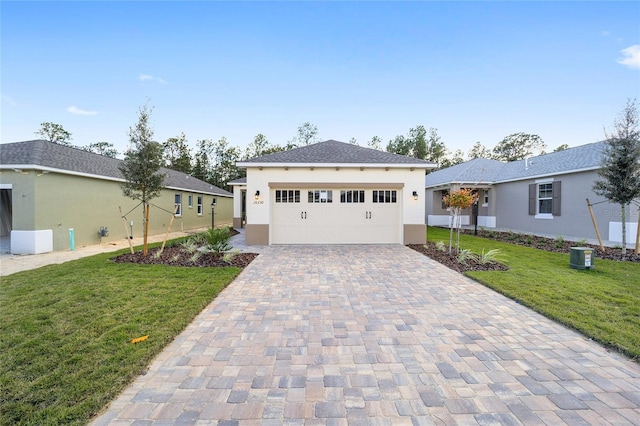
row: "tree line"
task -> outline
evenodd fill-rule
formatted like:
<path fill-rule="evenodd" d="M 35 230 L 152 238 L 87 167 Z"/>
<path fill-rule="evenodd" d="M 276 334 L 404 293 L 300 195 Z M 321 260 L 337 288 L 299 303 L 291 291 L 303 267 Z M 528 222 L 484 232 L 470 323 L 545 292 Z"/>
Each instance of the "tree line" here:
<path fill-rule="evenodd" d="M 231 144 L 224 136 L 217 140 L 209 139 L 197 140 L 193 151 L 184 132 L 161 143 L 163 166 L 175 170 L 183 172 L 219 187 L 229 190 L 228 182 L 245 176 L 245 171 L 236 167 L 236 162 L 315 143 L 320 141 L 317 125 L 306 122 L 299 126 L 295 135 L 285 145 L 273 144 L 264 134 L 260 133 L 243 149 Z M 545 152 L 546 145 L 540 136 L 521 132 L 508 135 L 491 150 L 477 141 L 466 154 L 461 150 L 450 151 L 442 140 L 436 128 L 419 125 L 409 129 L 406 135 L 397 135 L 384 146 L 381 138 L 375 135 L 366 143 L 366 147 L 421 159 L 437 164 L 436 170 L 452 166 L 476 158 L 489 158 L 504 161 L 514 161 Z M 34 133 L 46 140 L 71 147 L 71 134 L 58 124 L 46 122 Z M 103 141 L 83 146 L 74 147 L 114 158 L 120 155 L 111 143 Z M 356 138 L 350 138 L 349 143 L 358 144 Z M 556 150 L 566 149 L 568 145 L 560 145 Z"/>

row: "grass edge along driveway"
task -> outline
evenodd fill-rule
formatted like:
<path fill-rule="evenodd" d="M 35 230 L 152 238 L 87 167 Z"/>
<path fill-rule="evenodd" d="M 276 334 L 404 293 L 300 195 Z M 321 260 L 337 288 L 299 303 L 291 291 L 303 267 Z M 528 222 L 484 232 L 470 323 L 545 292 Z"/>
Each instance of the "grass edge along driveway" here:
<path fill-rule="evenodd" d="M 120 264 L 108 260 L 119 252 L 98 255 L 2 277 L 0 285 L 0 418 L 0 424 L 85 424 L 146 369 L 149 364 L 240 272 L 240 268 L 185 268 L 154 265 Z M 147 340 L 134 344 L 130 340 L 149 335 Z"/>
<path fill-rule="evenodd" d="M 621 262 L 598 259 L 596 252 L 593 270 L 577 270 L 569 268 L 569 253 L 554 253 L 467 235 L 460 235 L 460 247 L 479 253 L 493 249 L 500 249 L 511 268 L 507 271 L 477 271 L 464 273 L 469 277 L 506 296 L 548 317 L 576 330 L 606 346 L 621 352 L 637 361 L 640 356 L 640 264 L 631 262 Z M 449 229 L 429 227 L 427 236 L 430 242 L 442 241 L 448 245 Z"/>

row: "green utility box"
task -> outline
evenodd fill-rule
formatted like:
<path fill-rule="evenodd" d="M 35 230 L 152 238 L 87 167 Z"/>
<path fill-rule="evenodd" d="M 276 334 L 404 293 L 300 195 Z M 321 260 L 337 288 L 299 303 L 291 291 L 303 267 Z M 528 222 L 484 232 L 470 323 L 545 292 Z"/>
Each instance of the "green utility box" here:
<path fill-rule="evenodd" d="M 570 267 L 574 269 L 593 269 L 594 265 L 594 251 L 592 248 L 584 247 L 570 247 Z"/>

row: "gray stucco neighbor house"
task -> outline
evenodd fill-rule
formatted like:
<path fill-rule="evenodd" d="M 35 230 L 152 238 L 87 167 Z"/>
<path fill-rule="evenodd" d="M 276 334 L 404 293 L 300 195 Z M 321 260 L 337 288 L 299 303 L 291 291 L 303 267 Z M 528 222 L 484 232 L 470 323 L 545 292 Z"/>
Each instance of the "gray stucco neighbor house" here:
<path fill-rule="evenodd" d="M 601 163 L 605 142 L 602 141 L 508 163 L 487 159 L 477 159 L 428 174 L 425 179 L 426 197 L 426 219 L 429 226 L 449 226 L 449 212 L 442 202 L 443 196 L 453 189 L 471 188 L 476 190 L 479 196 L 477 226 L 487 228 L 496 228 L 540 235 L 559 236 L 569 239 L 595 239 L 596 235 L 585 199 L 592 203 L 594 213 L 602 238 L 613 243 L 621 243 L 621 211 L 619 205 L 606 202 L 604 198 L 594 193 L 592 189 Z M 638 209 L 630 208 L 627 217 L 627 241 L 634 241 L 638 224 Z M 462 224 L 475 225 L 471 209 L 462 212 Z"/>

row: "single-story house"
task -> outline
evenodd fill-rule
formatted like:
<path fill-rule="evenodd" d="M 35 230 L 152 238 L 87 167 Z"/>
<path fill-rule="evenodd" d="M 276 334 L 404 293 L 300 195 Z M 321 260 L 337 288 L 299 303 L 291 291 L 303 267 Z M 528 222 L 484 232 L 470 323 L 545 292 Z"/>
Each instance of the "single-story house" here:
<path fill-rule="evenodd" d="M 130 235 L 142 237 L 142 207 L 135 208 L 140 202 L 124 196 L 120 186 L 124 180 L 118 167 L 123 161 L 74 148 L 41 140 L 0 144 L 0 237 L 11 236 L 11 253 L 33 254 L 125 239 Z M 163 234 L 167 231 L 174 209 L 178 208 L 171 230 L 189 230 L 211 227 L 213 209 L 215 226 L 232 225 L 233 197 L 231 193 L 183 173 L 167 169 L 161 169 L 165 176 L 165 188 L 159 197 L 151 200 L 149 235 Z M 215 197 L 217 204 L 214 210 L 211 205 Z M 119 208 L 127 218 L 123 221 Z"/>
<path fill-rule="evenodd" d="M 478 197 L 477 223 L 471 208 L 461 213 L 462 225 L 475 225 L 486 228 L 496 228 L 539 235 L 560 236 L 571 240 L 597 239 L 586 199 L 589 199 L 602 238 L 611 242 L 621 242 L 621 210 L 619 205 L 610 203 L 592 191 L 597 178 L 606 142 L 602 141 L 507 163 L 495 160 L 480 158 L 431 173 L 425 177 L 426 220 L 428 225 L 439 226 L 450 226 L 450 213 L 442 198 L 453 189 L 468 188 L 475 190 Z M 638 210 L 633 207 L 627 210 L 627 241 L 634 241 L 638 224 Z"/>
<path fill-rule="evenodd" d="M 426 161 L 332 140 L 309 145 L 238 162 L 238 166 L 246 169 L 246 179 L 229 183 L 234 187 L 234 225 L 242 224 L 246 216 L 246 244 L 266 245 L 273 244 L 369 244 L 380 243 L 403 244 L 426 242 L 425 205 L 422 199 L 425 171 L 436 166 Z"/>

